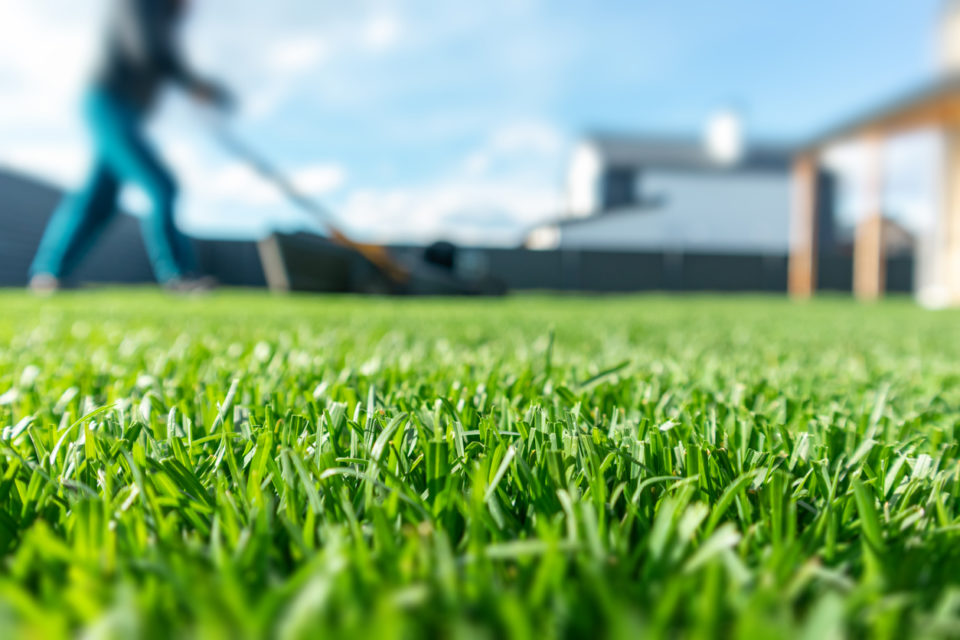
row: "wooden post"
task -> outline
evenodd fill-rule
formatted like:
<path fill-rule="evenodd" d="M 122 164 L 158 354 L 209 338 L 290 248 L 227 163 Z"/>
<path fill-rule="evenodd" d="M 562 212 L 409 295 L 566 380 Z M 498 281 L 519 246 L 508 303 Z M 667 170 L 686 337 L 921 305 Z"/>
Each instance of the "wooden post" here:
<path fill-rule="evenodd" d="M 278 238 L 273 234 L 257 242 L 257 247 L 266 282 L 270 291 L 284 293 L 291 291 L 290 279 L 287 270 Z"/>
<path fill-rule="evenodd" d="M 818 164 L 815 154 L 802 154 L 795 159 L 793 170 L 793 199 L 791 213 L 790 250 L 788 265 L 788 292 L 794 299 L 808 299 L 815 293 L 816 287 L 817 237 L 817 188 Z"/>
<path fill-rule="evenodd" d="M 867 154 L 866 197 L 865 216 L 857 224 L 854 241 L 853 278 L 854 295 L 860 300 L 876 300 L 883 296 L 885 289 L 885 250 L 883 234 L 883 152 L 882 139 L 872 136 L 867 142 Z"/>
<path fill-rule="evenodd" d="M 940 192 L 934 219 L 929 228 L 922 228 L 916 239 L 915 252 L 914 288 L 917 301 L 927 307 L 940 308 L 951 304 L 951 280 L 948 265 L 948 252 L 955 226 L 952 221 L 960 218 L 960 140 L 960 130 L 954 125 L 946 124 L 942 131 L 943 148 L 941 157 Z"/>
<path fill-rule="evenodd" d="M 938 279 L 943 288 L 941 304 L 952 306 L 960 305 L 960 128 L 951 128 L 945 136 L 945 158 L 943 174 L 943 197 L 940 228 L 943 237 L 940 243 L 940 258 L 937 265 L 941 273 Z"/>

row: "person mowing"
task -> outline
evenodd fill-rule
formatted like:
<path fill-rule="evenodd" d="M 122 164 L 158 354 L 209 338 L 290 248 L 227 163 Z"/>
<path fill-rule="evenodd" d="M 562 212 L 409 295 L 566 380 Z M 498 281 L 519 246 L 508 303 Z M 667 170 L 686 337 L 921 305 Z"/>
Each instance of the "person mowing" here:
<path fill-rule="evenodd" d="M 108 27 L 104 59 L 84 100 L 84 115 L 94 142 L 95 155 L 89 175 L 80 191 L 65 198 L 48 223 L 30 271 L 30 289 L 42 294 L 55 291 L 117 211 L 119 194 L 123 184 L 135 184 L 147 195 L 151 208 L 141 224 L 143 238 L 156 280 L 170 290 L 183 292 L 210 289 L 213 280 L 196 276 L 191 241 L 174 226 L 177 183 L 145 136 L 144 128 L 160 89 L 168 83 L 178 85 L 199 101 L 226 110 L 231 104 L 230 96 L 220 85 L 196 75 L 183 61 L 175 38 L 189 0 L 115 0 Z"/>

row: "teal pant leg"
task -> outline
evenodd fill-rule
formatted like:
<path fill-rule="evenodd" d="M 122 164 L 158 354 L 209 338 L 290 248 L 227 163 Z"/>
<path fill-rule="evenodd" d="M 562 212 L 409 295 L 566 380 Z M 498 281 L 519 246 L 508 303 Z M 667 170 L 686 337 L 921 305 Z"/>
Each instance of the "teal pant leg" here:
<path fill-rule="evenodd" d="M 112 217 L 116 209 L 116 202 L 119 191 L 119 184 L 109 168 L 102 162 L 96 162 L 93 169 L 80 190 L 75 194 L 64 198 L 48 224 L 30 270 L 31 275 L 48 274 L 61 278 L 74 268 Z"/>
<path fill-rule="evenodd" d="M 121 182 L 135 184 L 146 194 L 150 202 L 150 210 L 141 222 L 143 238 L 156 277 L 160 283 L 193 270 L 193 256 L 189 241 L 175 226 L 174 215 L 177 196 L 177 187 L 175 181 L 143 134 L 142 126 L 136 113 L 109 96 L 103 94 L 94 97 L 91 114 L 101 157 Z"/>
<path fill-rule="evenodd" d="M 174 225 L 174 215 L 177 193 L 176 183 L 144 136 L 139 115 L 134 110 L 103 91 L 95 91 L 88 98 L 86 108 L 88 122 L 93 135 L 97 154 L 96 167 L 82 190 L 64 201 L 49 224 L 31 270 L 32 274 L 47 273 L 60 277 L 67 275 L 100 230 L 113 215 L 120 186 L 124 183 L 135 184 L 148 196 L 151 210 L 140 223 L 145 245 L 156 278 L 163 282 L 193 270 L 194 260 L 189 240 Z"/>

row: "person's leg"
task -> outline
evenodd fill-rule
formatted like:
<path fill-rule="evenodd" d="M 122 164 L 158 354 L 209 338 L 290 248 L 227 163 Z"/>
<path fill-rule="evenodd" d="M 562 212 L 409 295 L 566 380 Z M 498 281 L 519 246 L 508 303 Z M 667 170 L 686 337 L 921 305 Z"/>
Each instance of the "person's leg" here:
<path fill-rule="evenodd" d="M 104 123 L 103 148 L 104 157 L 111 169 L 121 180 L 135 184 L 145 192 L 151 204 L 150 212 L 141 222 L 143 237 L 156 278 L 162 283 L 185 275 L 193 269 L 193 253 L 188 239 L 176 229 L 174 218 L 177 190 L 174 180 L 143 135 L 137 117 L 121 105 L 107 100 L 101 116 L 109 122 Z"/>
<path fill-rule="evenodd" d="M 119 186 L 117 180 L 104 162 L 97 160 L 81 191 L 65 197 L 49 221 L 30 269 L 30 276 L 44 275 L 59 279 L 67 275 L 80 260 L 92 244 L 95 238 L 111 218 L 115 210 Z"/>

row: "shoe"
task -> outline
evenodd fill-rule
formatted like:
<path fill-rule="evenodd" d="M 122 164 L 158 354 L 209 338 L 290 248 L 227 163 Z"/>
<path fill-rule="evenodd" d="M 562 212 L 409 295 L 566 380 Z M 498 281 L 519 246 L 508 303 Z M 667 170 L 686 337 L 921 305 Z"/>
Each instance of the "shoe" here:
<path fill-rule="evenodd" d="M 28 287 L 31 292 L 39 296 L 46 297 L 50 296 L 57 292 L 61 287 L 60 279 L 48 273 L 38 273 L 31 277 Z"/>
<path fill-rule="evenodd" d="M 217 287 L 217 280 L 210 276 L 202 276 L 198 277 L 186 276 L 179 276 L 170 279 L 163 283 L 163 287 L 168 291 L 172 293 L 183 294 L 200 294 L 207 293 L 213 290 Z"/>

